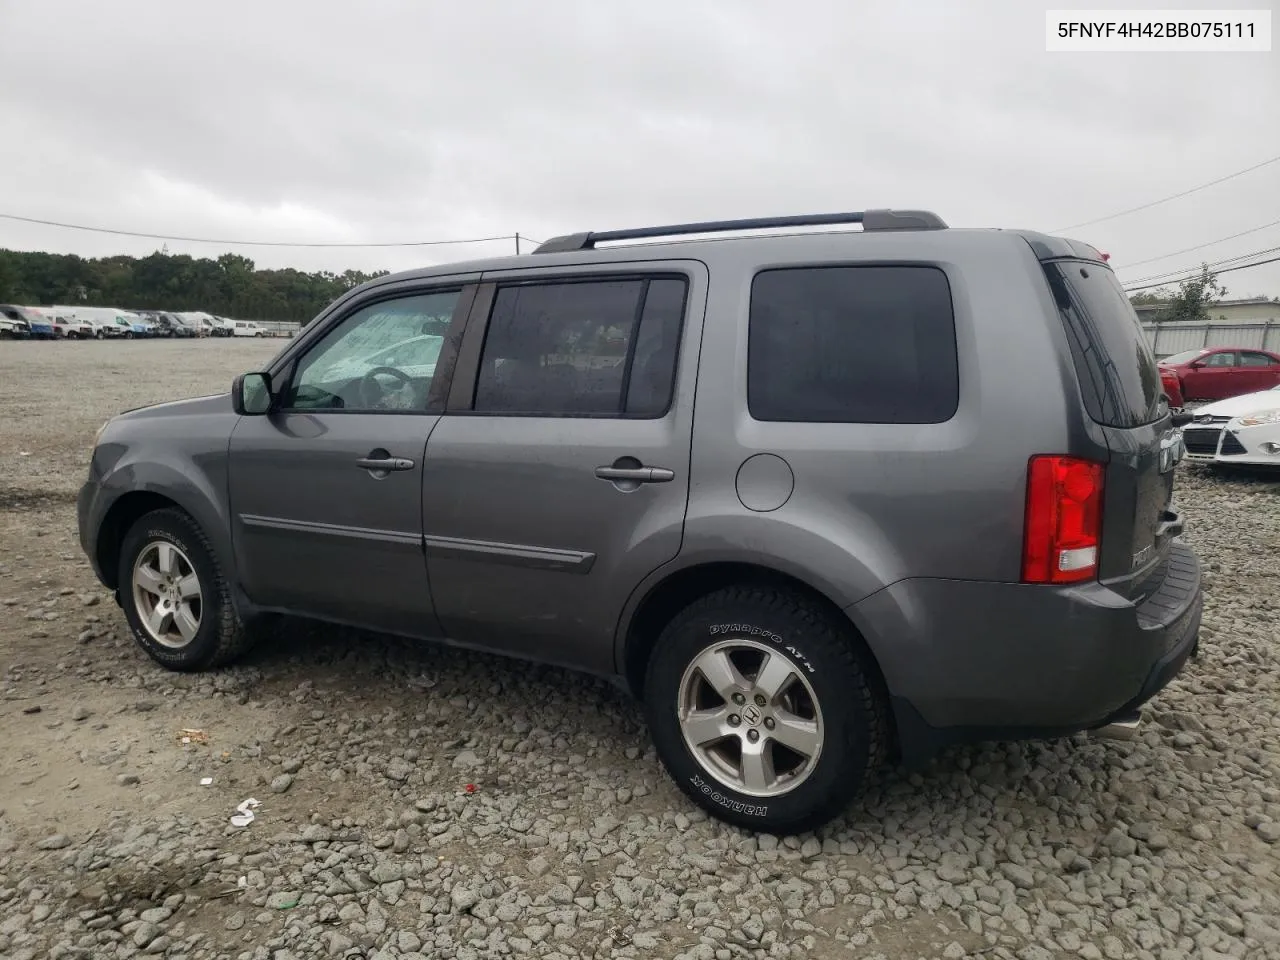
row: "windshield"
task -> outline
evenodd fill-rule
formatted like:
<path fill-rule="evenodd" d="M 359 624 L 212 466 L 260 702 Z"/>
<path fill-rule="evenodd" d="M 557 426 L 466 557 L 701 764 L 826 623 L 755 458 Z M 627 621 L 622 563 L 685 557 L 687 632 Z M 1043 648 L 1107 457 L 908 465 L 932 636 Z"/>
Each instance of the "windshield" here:
<path fill-rule="evenodd" d="M 1189 350 L 1169 356 L 1160 361 L 1161 363 L 1175 365 L 1179 365 L 1190 362 L 1207 351 L 1201 350 Z"/>

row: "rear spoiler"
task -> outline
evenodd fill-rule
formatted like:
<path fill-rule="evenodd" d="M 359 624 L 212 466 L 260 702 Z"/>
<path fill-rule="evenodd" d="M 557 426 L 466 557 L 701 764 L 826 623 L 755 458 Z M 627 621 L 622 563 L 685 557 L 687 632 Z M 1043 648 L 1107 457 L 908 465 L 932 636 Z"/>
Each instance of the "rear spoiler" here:
<path fill-rule="evenodd" d="M 1076 259 L 1090 261 L 1106 265 L 1110 258 L 1109 254 L 1099 251 L 1096 247 L 1080 241 L 1031 232 L 1021 232 L 1020 234 L 1028 243 L 1039 260 L 1044 261 L 1059 259 Z"/>

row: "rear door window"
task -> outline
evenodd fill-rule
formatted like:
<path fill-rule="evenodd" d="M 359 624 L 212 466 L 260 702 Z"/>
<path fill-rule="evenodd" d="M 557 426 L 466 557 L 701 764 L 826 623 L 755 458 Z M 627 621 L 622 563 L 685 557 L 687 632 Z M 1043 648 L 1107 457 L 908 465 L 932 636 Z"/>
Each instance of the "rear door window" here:
<path fill-rule="evenodd" d="M 683 277 L 639 277 L 601 280 L 568 279 L 561 281 L 513 284 L 497 288 L 484 344 L 474 403 L 475 412 L 501 415 L 660 418 L 669 410 L 688 285 Z"/>
<path fill-rule="evenodd" d="M 1086 410 L 1093 420 L 1106 426 L 1129 428 L 1154 422 L 1164 414 L 1161 399 L 1163 391 L 1156 361 L 1141 323 L 1112 270 L 1099 264 L 1086 261 L 1063 260 L 1045 263 L 1044 270 L 1065 327 Z"/>

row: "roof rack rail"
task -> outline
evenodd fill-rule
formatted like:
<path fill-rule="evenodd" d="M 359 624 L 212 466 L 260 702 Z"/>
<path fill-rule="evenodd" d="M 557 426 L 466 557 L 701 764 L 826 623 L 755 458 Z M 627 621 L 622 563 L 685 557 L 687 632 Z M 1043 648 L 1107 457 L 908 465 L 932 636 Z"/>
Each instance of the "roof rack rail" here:
<path fill-rule="evenodd" d="M 945 229 L 948 225 L 931 211 L 878 209 L 861 212 L 832 213 L 700 222 L 598 232 L 586 232 L 553 237 L 535 249 L 535 253 L 571 252 L 592 249 L 600 242 L 644 239 L 691 234 L 828 225 L 861 223 L 864 231 L 923 230 Z"/>

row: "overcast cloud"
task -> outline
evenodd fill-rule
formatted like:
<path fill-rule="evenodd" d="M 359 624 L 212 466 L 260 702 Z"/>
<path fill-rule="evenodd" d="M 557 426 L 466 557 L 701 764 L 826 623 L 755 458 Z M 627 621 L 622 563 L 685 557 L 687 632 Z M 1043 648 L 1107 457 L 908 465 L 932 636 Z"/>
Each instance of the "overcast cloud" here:
<path fill-rule="evenodd" d="M 688 220 L 894 206 L 932 208 L 953 225 L 1057 229 L 1154 200 L 1280 154 L 1280 42 L 1270 54 L 1051 54 L 1044 51 L 1044 4 L 1021 2 L 763 3 L 752 0 L 558 0 L 467 3 L 427 0 L 222 0 L 214 4 L 166 0 L 0 0 L 0 212 L 131 230 L 205 237 L 324 242 L 431 240 L 519 233 L 540 239 L 562 232 Z M 1155 209 L 1073 231 L 1126 265 L 1280 220 L 1280 163 Z M 265 267 L 393 269 L 511 251 L 509 242 L 415 249 L 235 248 Z M 0 246 L 97 255 L 151 253 L 160 243 L 0 221 Z M 1279 227 L 1121 272 L 1125 281 L 1280 244 Z M 1223 276 L 1231 295 L 1280 295 L 1280 264 Z M 168 242 L 169 251 L 216 257 L 226 246 Z M 1198 0 L 1198 7 L 1276 7 L 1276 0 L 1236 4 Z"/>

